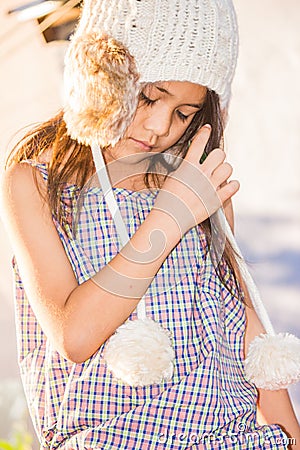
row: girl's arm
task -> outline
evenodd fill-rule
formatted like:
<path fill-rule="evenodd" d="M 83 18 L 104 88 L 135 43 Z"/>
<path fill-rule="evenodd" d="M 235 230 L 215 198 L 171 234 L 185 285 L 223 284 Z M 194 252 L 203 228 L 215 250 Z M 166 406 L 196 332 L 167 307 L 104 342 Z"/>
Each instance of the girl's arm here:
<path fill-rule="evenodd" d="M 258 419 L 261 424 L 279 424 L 283 430 L 291 440 L 288 448 L 295 450 L 300 450 L 300 427 L 295 414 L 287 389 L 284 389 L 276 391 L 258 389 Z M 245 356 L 247 355 L 249 346 L 254 337 L 262 333 L 266 333 L 256 313 L 253 309 L 246 306 L 246 312 L 247 322 L 245 338 Z"/>
<path fill-rule="evenodd" d="M 47 203 L 42 200 L 33 177 L 33 170 L 37 171 L 37 177 L 40 189 L 45 189 L 45 184 L 40 174 L 36 169 L 25 163 L 16 165 L 4 174 L 2 185 L 2 217 L 14 251 L 26 293 L 36 316 L 43 330 L 54 346 L 63 356 L 75 362 L 82 362 L 92 355 L 99 347 L 128 317 L 132 313 L 165 259 L 180 239 L 179 229 L 174 221 L 167 215 L 160 211 L 152 211 L 136 232 L 128 245 L 92 278 L 79 286 L 56 229 Z M 149 256 L 150 242 L 155 243 L 155 232 L 158 228 L 165 235 L 164 243 L 159 242 L 159 252 L 154 249 Z"/>
<path fill-rule="evenodd" d="M 223 185 L 231 175 L 232 168 L 225 160 L 225 153 L 219 149 L 214 149 L 200 166 L 199 161 L 199 154 L 203 152 L 211 130 L 204 126 L 198 133 L 179 168 L 166 180 L 155 201 L 154 207 L 130 240 L 118 254 L 91 279 L 78 285 L 71 266 L 52 220 L 52 215 L 48 205 L 39 194 L 33 175 L 34 168 L 25 163 L 14 165 L 5 172 L 1 189 L 3 212 L 3 220 L 10 238 L 26 293 L 37 319 L 45 333 L 59 352 L 74 362 L 82 362 L 91 356 L 102 344 L 132 313 L 166 258 L 179 241 L 184 233 L 207 218 L 237 192 L 240 184 L 235 180 Z M 45 191 L 46 187 L 39 172 L 36 172 L 40 190 Z"/>
<path fill-rule="evenodd" d="M 284 389 L 276 391 L 271 391 L 260 389 L 258 389 L 258 400 L 259 422 L 262 424 L 270 424 L 275 423 L 279 424 L 290 440 L 288 448 L 293 450 L 300 449 L 300 427 L 295 414 L 287 389 Z"/>

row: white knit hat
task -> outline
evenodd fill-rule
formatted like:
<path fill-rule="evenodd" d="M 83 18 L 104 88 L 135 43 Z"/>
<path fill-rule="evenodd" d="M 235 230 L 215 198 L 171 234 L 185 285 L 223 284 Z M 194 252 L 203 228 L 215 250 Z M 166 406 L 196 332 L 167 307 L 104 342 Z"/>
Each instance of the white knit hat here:
<path fill-rule="evenodd" d="M 67 53 L 65 71 L 65 119 L 70 135 L 80 142 L 90 144 L 96 138 L 101 145 L 117 142 L 130 122 L 136 106 L 139 87 L 136 82 L 139 75 L 139 83 L 161 81 L 188 81 L 206 86 L 219 94 L 222 108 L 227 108 L 231 93 L 231 84 L 236 65 L 238 49 L 238 35 L 235 11 L 231 0 L 85 0 L 80 21 Z M 107 78 L 107 67 L 103 68 L 104 56 L 103 39 L 109 40 L 114 49 L 113 56 L 122 54 L 123 76 L 127 74 L 128 87 L 124 83 L 115 90 L 114 79 L 122 80 L 119 71 L 115 77 L 111 71 Z M 118 116 L 118 133 L 112 133 L 108 116 L 112 110 L 110 96 L 111 90 L 113 101 L 119 101 L 112 113 L 114 117 Z M 133 62 L 123 58 L 127 50 L 134 60 L 136 68 Z M 104 110 L 106 111 L 105 120 L 101 119 Z M 84 122 L 83 117 L 86 111 L 89 113 Z M 120 44 L 120 51 L 116 50 Z"/>

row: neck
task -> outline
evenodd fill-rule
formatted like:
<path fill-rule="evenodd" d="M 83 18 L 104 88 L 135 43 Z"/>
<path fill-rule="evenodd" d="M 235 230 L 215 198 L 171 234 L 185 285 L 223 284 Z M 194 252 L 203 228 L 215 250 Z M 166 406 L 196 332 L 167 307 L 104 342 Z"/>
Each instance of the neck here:
<path fill-rule="evenodd" d="M 149 157 L 140 160 L 136 160 L 139 155 L 134 154 L 130 155 L 125 158 L 111 159 L 111 154 L 107 154 L 105 150 L 103 155 L 108 173 L 113 187 L 118 187 L 138 191 L 145 189 L 149 189 L 145 185 L 144 181 L 145 173 L 147 172 L 149 164 Z M 160 167 L 155 168 L 159 178 L 162 182 L 167 171 L 159 164 Z M 150 187 L 154 188 L 156 187 L 152 181 L 150 175 Z"/>

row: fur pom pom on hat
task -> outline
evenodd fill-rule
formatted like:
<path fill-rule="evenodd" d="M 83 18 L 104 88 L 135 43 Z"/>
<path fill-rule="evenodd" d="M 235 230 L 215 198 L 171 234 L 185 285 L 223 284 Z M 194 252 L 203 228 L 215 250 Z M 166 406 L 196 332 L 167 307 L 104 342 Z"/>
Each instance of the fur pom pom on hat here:
<path fill-rule="evenodd" d="M 65 94 L 67 99 L 64 111 L 64 117 L 69 134 L 72 138 L 85 145 L 90 145 L 94 139 L 102 146 L 114 145 L 122 136 L 133 116 L 137 106 L 138 98 L 138 75 L 133 57 L 129 53 L 127 49 L 121 43 L 110 37 L 93 32 L 74 37 L 66 54 L 65 83 Z"/>
<path fill-rule="evenodd" d="M 65 64 L 65 120 L 69 133 L 73 139 L 88 145 L 94 140 L 101 146 L 116 143 L 133 118 L 139 89 L 138 74 L 140 83 L 163 81 L 188 81 L 205 86 L 219 94 L 222 109 L 227 107 L 231 96 L 231 84 L 236 65 L 238 50 L 238 31 L 235 11 L 231 0 L 84 0 L 81 18 L 66 55 Z"/>

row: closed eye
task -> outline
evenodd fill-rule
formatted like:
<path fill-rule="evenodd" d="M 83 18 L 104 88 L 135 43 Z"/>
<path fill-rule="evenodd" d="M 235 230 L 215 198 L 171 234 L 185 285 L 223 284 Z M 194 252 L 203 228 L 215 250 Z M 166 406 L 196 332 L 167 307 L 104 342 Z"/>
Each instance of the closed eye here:
<path fill-rule="evenodd" d="M 139 98 L 140 96 L 140 101 L 144 104 L 148 106 L 152 106 L 156 103 L 158 99 L 153 100 L 147 96 L 146 96 L 144 92 L 140 92 Z M 176 112 L 180 120 L 183 122 L 187 121 L 189 117 L 189 115 L 186 115 L 181 112 L 182 111 L 177 110 Z"/>
<path fill-rule="evenodd" d="M 149 105 L 153 105 L 157 100 L 153 100 L 148 97 L 142 92 L 140 92 L 140 100 L 145 104 L 149 106 Z"/>
<path fill-rule="evenodd" d="M 177 111 L 177 114 L 181 121 L 184 122 L 189 119 L 187 118 L 190 116 L 185 115 L 179 111 Z"/>

